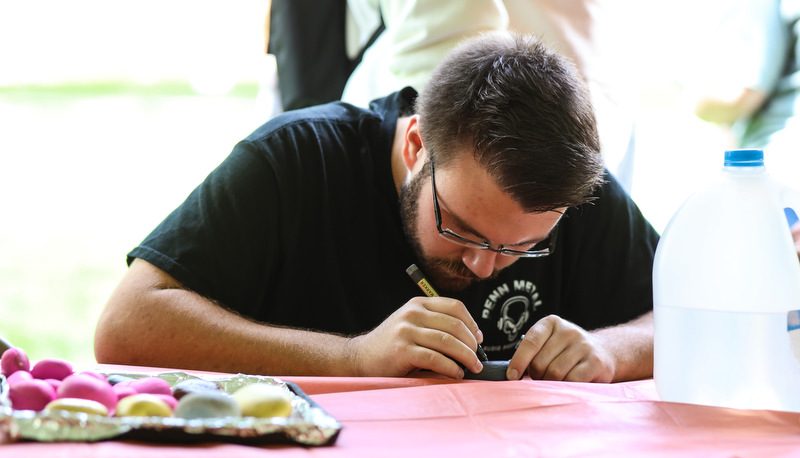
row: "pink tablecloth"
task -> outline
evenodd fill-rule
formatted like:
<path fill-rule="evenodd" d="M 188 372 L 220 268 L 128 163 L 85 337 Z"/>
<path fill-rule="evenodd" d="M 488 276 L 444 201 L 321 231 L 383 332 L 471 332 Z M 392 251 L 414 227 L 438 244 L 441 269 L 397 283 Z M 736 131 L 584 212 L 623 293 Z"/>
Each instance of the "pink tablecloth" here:
<path fill-rule="evenodd" d="M 257 447 L 231 444 L 171 445 L 113 441 L 94 443 L 5 443 L 0 448 L 1 457 L 132 457 L 151 456 L 178 457 L 215 456 L 226 457 L 275 456 L 365 457 L 472 456 L 513 457 L 540 456 L 800 456 L 800 414 L 769 411 L 748 411 L 659 402 L 652 380 L 615 384 L 566 383 L 525 380 L 510 382 L 455 381 L 438 378 L 366 378 L 280 377 L 296 383 L 324 409 L 344 425 L 335 445 L 328 447 L 269 446 Z M 133 368 L 112 367 L 110 371 L 131 372 Z"/>

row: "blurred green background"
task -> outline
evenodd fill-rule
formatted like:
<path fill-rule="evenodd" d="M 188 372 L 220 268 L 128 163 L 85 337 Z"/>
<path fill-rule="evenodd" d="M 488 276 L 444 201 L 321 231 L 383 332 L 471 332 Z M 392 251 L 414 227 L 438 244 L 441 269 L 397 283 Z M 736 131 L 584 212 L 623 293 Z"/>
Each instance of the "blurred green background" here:
<path fill-rule="evenodd" d="M 0 115 L 4 132 L 0 141 L 3 157 L 0 175 L 0 213 L 0 335 L 26 350 L 31 358 L 59 357 L 79 362 L 92 362 L 93 325 L 105 300 L 126 269 L 125 255 L 226 155 L 236 141 L 257 125 L 254 107 L 255 87 L 241 86 L 233 95 L 213 96 L 194 94 L 188 86 L 171 85 L 160 88 L 89 86 L 81 87 L 56 87 L 0 92 Z"/>
<path fill-rule="evenodd" d="M 34 1 L 5 3 L 0 9 L 0 334 L 26 351 L 31 359 L 62 358 L 78 363 L 94 362 L 92 345 L 95 322 L 107 298 L 126 270 L 125 255 L 227 155 L 235 143 L 275 113 L 274 64 L 263 52 L 264 1 L 205 2 L 144 0 L 135 4 L 94 0 Z M 630 63 L 619 71 L 636 82 L 637 153 L 633 195 L 646 215 L 659 231 L 688 194 L 715 169 L 726 140 L 724 132 L 698 121 L 683 104 L 673 65 L 684 49 L 665 19 L 662 29 L 639 19 L 644 10 L 629 0 L 629 15 L 619 19 L 638 39 L 629 40 Z"/>

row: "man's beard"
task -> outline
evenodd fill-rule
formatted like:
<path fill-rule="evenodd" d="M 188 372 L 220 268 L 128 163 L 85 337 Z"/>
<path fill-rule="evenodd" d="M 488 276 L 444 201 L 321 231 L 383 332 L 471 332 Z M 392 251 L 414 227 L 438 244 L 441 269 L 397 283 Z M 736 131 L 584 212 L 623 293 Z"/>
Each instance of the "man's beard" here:
<path fill-rule="evenodd" d="M 422 171 L 412 178 L 410 182 L 404 182 L 400 191 L 400 212 L 404 231 L 417 259 L 420 268 L 432 283 L 435 288 L 450 291 L 460 291 L 480 280 L 460 259 L 453 260 L 441 257 L 430 258 L 425 256 L 418 236 L 415 230 L 417 226 L 419 197 L 424 183 L 430 176 L 430 170 L 429 166 L 423 166 Z M 494 270 L 492 277 L 497 275 L 498 271 Z M 437 230 L 434 226 L 431 230 Z"/>

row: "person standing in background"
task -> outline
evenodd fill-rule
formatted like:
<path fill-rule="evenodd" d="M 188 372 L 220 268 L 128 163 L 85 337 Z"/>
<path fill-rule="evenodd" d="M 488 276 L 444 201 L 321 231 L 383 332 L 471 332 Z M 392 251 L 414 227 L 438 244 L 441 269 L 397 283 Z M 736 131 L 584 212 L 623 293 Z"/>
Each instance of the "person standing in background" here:
<path fill-rule="evenodd" d="M 722 20 L 703 54 L 712 56 L 707 73 L 703 68 L 696 73 L 707 76 L 703 79 L 690 82 L 690 91 L 694 93 L 694 113 L 702 120 L 719 125 L 729 130 L 733 147 L 763 149 L 770 174 L 795 189 L 800 189 L 798 174 L 800 167 L 800 67 L 798 43 L 800 36 L 800 2 L 775 0 L 748 0 L 728 4 L 722 11 Z M 798 253 L 800 258 L 800 222 L 795 222 L 797 217 L 787 211 Z"/>
<path fill-rule="evenodd" d="M 730 127 L 735 146 L 745 148 L 763 148 L 782 147 L 783 137 L 800 131 L 796 125 L 799 104 L 800 64 L 797 59 L 798 21 L 800 17 L 800 5 L 778 0 L 751 0 L 732 3 L 722 11 L 723 20 L 715 28 L 716 32 L 702 48 L 702 53 L 708 55 L 708 69 L 701 69 L 689 84 L 690 90 L 695 93 L 695 114 L 705 121 Z"/>
<path fill-rule="evenodd" d="M 611 18 L 617 15 L 610 4 L 597 0 L 474 0 L 469 2 L 428 0 L 349 0 L 348 6 L 377 6 L 385 24 L 385 30 L 364 53 L 361 61 L 355 68 L 344 89 L 342 100 L 366 107 L 371 100 L 407 85 L 422 90 L 432 71 L 447 51 L 464 39 L 490 30 L 507 30 L 537 36 L 556 51 L 572 60 L 587 83 L 598 121 L 602 152 L 607 167 L 620 181 L 627 192 L 631 192 L 635 146 L 635 137 L 633 117 L 633 93 L 628 71 L 621 71 L 625 66 L 614 57 L 625 55 L 624 35 L 617 25 L 611 27 Z"/>
<path fill-rule="evenodd" d="M 343 89 L 355 66 L 360 62 L 362 53 L 383 30 L 380 15 L 359 15 L 362 32 L 367 36 L 350 39 L 347 34 L 358 30 L 353 25 L 353 15 L 345 0 L 269 0 L 265 28 L 266 53 L 274 55 L 277 63 L 278 85 L 282 111 L 298 109 L 339 100 Z"/>

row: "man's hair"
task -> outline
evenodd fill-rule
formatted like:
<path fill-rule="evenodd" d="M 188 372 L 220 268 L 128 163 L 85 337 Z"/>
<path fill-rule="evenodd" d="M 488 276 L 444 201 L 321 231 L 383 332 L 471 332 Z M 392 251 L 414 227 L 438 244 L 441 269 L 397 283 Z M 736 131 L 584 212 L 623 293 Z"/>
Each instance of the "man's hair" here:
<path fill-rule="evenodd" d="M 420 131 L 423 143 L 437 165 L 445 167 L 459 151 L 472 150 L 475 158 L 490 174 L 499 186 L 528 212 L 539 212 L 580 205 L 592 200 L 591 195 L 602 182 L 603 168 L 595 117 L 586 86 L 573 65 L 533 37 L 502 32 L 485 34 L 462 43 L 447 55 L 434 72 L 416 102 L 415 110 L 420 116 Z"/>

